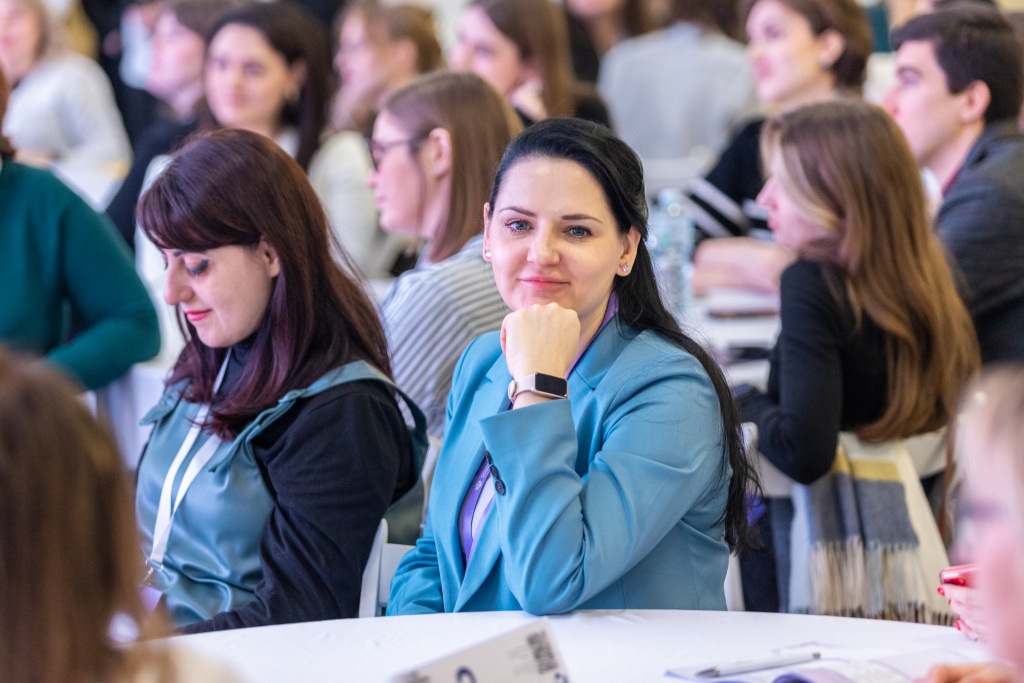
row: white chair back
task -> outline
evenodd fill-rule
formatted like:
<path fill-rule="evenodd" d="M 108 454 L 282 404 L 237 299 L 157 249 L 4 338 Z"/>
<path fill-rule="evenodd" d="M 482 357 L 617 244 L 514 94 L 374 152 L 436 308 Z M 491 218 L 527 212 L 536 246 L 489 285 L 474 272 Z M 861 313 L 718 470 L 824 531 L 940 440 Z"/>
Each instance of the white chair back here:
<path fill-rule="evenodd" d="M 390 593 L 391 580 L 404 555 L 415 546 L 409 545 L 387 543 L 388 527 L 386 520 L 382 520 L 375 536 L 370 556 L 363 574 L 358 617 L 362 618 L 382 616 L 386 608 Z"/>

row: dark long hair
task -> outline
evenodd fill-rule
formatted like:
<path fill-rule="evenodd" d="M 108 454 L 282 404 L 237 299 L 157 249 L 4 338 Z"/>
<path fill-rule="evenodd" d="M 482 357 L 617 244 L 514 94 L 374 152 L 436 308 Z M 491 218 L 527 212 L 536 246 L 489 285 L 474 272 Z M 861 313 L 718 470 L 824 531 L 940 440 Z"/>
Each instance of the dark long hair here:
<path fill-rule="evenodd" d="M 9 83 L 1 67 L 0 69 L 0 122 L 5 117 L 11 90 Z M 10 139 L 6 136 L 0 135 L 0 158 L 6 161 L 14 158 L 16 152 Z"/>
<path fill-rule="evenodd" d="M 205 37 L 207 49 L 219 31 L 229 25 L 242 25 L 259 31 L 275 51 L 282 55 L 289 67 L 301 62 L 305 64 L 306 76 L 296 101 L 286 103 L 282 112 L 282 122 L 297 127 L 299 134 L 299 146 L 294 159 L 307 171 L 311 160 L 319 147 L 321 138 L 327 124 L 332 91 L 330 45 L 326 29 L 302 6 L 288 0 L 276 0 L 272 2 L 254 2 L 223 14 Z M 201 116 L 201 129 L 207 130 L 219 126 L 206 107 Z"/>
<path fill-rule="evenodd" d="M 138 221 L 145 233 L 159 248 L 198 252 L 229 245 L 255 248 L 262 240 L 276 251 L 282 267 L 274 282 L 267 310 L 255 334 L 253 350 L 232 394 L 214 402 L 213 384 L 226 349 L 207 347 L 179 311 L 178 320 L 187 341 L 168 383 L 189 379 L 185 394 L 187 400 L 212 404 L 210 427 L 217 435 L 233 437 L 258 413 L 276 403 L 288 391 L 306 386 L 330 369 L 352 360 L 363 359 L 390 375 L 386 338 L 374 307 L 358 282 L 341 269 L 334 258 L 347 258 L 332 236 L 321 203 L 300 166 L 270 140 L 245 130 L 222 130 L 203 134 L 187 142 L 139 200 Z"/>
<path fill-rule="evenodd" d="M 850 94 L 861 95 L 866 77 L 867 62 L 873 48 L 870 22 L 865 11 L 856 0 L 777 0 L 789 9 L 803 16 L 809 22 L 813 35 L 820 36 L 826 31 L 833 30 L 844 39 L 844 49 L 830 68 L 837 90 Z M 759 0 L 745 0 L 741 10 L 741 15 L 745 20 Z"/>
<path fill-rule="evenodd" d="M 718 398 L 723 426 L 723 456 L 720 473 L 724 477 L 728 467 L 732 469 L 724 518 L 726 540 L 732 549 L 747 545 L 749 537 L 745 500 L 746 493 L 757 493 L 761 487 L 744 448 L 738 411 L 723 373 L 706 351 L 682 331 L 661 300 L 650 255 L 645 244 L 648 233 L 648 215 L 641 160 L 633 150 L 602 125 L 578 119 L 547 119 L 528 128 L 509 144 L 499 165 L 489 203 L 494 207 L 505 173 L 521 159 L 533 157 L 561 159 L 577 163 L 589 172 L 601 187 L 615 218 L 620 233 L 624 235 L 635 227 L 641 236 L 632 270 L 626 277 L 615 277 L 613 289 L 618 298 L 619 322 L 636 331 L 650 330 L 692 355 L 699 361 L 711 380 Z"/>

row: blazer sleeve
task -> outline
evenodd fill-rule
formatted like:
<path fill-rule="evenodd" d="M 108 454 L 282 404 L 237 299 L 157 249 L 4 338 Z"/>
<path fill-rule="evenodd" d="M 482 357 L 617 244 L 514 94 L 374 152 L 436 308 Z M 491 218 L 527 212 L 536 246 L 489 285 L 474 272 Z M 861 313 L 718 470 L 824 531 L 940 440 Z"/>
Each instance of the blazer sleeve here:
<path fill-rule="evenodd" d="M 968 289 L 965 301 L 974 318 L 982 316 L 1021 296 L 1024 289 L 1021 279 L 1021 259 L 1024 254 L 1024 228 L 1020 227 L 1024 204 L 987 177 L 974 175 L 956 182 L 941 207 L 936 220 L 938 232 L 962 274 Z"/>
<path fill-rule="evenodd" d="M 431 521 L 433 516 L 431 512 L 436 497 L 432 496 L 428 505 L 428 512 L 423 533 L 413 549 L 404 556 L 393 577 L 386 614 L 390 616 L 414 614 L 441 613 L 445 611 L 438 553 Z M 453 375 L 453 389 L 450 393 L 446 404 L 445 434 L 454 409 L 454 397 L 464 389 L 460 387 L 460 379 L 467 358 L 470 354 L 475 342 L 460 357 Z M 439 460 L 446 455 L 442 449 Z"/>
<path fill-rule="evenodd" d="M 667 355 L 664 346 L 650 346 L 652 352 L 619 359 L 594 391 L 610 393 L 602 413 L 599 443 L 593 445 L 587 473 L 580 477 L 575 466 L 580 455 L 571 401 L 559 400 L 503 412 L 480 421 L 481 431 L 506 492 L 496 496 L 492 513 L 497 515 L 499 539 L 509 588 L 525 610 L 534 614 L 561 613 L 575 608 L 613 583 L 645 557 L 691 509 L 720 493 L 732 474 L 724 460 L 723 433 L 718 400 L 708 377 L 696 359 L 682 353 Z"/>

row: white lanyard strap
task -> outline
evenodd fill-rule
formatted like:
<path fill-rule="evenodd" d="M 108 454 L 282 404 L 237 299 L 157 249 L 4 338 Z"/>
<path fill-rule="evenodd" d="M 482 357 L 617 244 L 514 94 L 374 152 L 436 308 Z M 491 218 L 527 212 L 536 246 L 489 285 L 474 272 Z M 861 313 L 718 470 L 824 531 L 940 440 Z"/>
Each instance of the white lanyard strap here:
<path fill-rule="evenodd" d="M 153 547 L 147 562 L 151 569 L 160 567 L 163 562 L 169 538 L 173 518 L 188 489 L 198 474 L 208 463 L 222 442 L 216 435 L 211 435 L 192 459 L 184 473 L 172 506 L 171 502 L 173 483 L 183 463 L 192 449 L 209 414 L 210 409 L 209 405 L 202 405 L 199 410 L 189 431 L 186 436 L 167 473 L 162 489 L 153 534 Z M 223 380 L 231 354 L 229 350 L 220 369 L 213 388 L 214 392 L 218 391 Z"/>

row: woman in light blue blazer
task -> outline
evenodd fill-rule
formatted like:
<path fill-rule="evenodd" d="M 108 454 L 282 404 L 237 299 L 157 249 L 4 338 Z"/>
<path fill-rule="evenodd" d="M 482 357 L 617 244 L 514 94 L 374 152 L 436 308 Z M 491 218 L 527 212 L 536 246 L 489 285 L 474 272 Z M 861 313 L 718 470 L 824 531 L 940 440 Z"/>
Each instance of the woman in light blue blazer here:
<path fill-rule="evenodd" d="M 424 535 L 400 565 L 392 583 L 388 614 L 510 609 L 542 614 L 597 608 L 725 609 L 723 583 L 730 549 L 747 536 L 743 498 L 753 474 L 743 452 L 735 407 L 720 370 L 701 348 L 681 332 L 660 301 L 645 238 L 647 231 L 642 169 L 636 154 L 604 127 L 579 120 L 551 119 L 529 128 L 511 143 L 502 159 L 485 213 L 484 257 L 492 263 L 498 289 L 511 310 L 500 331 L 479 336 L 460 358 L 448 403 L 444 445 L 437 465 Z"/>

